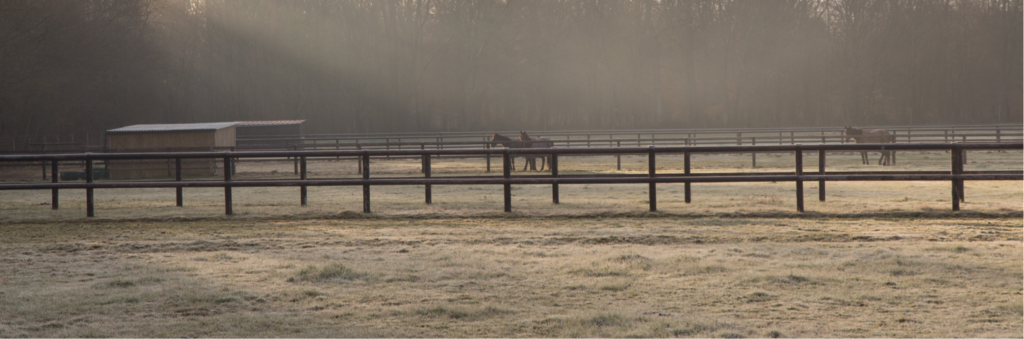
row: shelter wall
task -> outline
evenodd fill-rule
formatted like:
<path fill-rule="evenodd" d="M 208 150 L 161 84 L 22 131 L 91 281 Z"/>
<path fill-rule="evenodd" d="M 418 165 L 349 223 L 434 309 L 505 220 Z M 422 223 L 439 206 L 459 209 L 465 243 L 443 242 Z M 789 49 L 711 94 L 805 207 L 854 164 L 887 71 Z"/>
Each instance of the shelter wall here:
<path fill-rule="evenodd" d="M 112 151 L 136 152 L 169 151 L 211 151 L 215 147 L 235 147 L 235 127 L 229 127 L 214 131 L 180 131 L 114 134 L 109 135 L 108 147 Z M 173 159 L 167 160 L 112 160 L 107 163 L 108 172 L 111 179 L 138 179 L 175 177 L 175 164 Z M 187 176 L 209 176 L 217 174 L 217 165 L 214 159 L 184 159 L 182 165 L 182 175 Z"/>
<path fill-rule="evenodd" d="M 108 136 L 109 138 L 108 146 L 112 150 L 149 149 L 170 148 L 207 148 L 216 146 L 215 131 L 186 131 L 184 132 L 133 133 L 129 134 L 113 134 Z"/>
<path fill-rule="evenodd" d="M 108 135 L 108 149 L 114 150 L 188 148 L 235 147 L 235 127 L 229 127 L 214 131 L 183 131 L 115 134 Z"/>
<path fill-rule="evenodd" d="M 231 127 L 222 129 L 216 131 L 214 138 L 215 146 L 218 147 L 232 147 L 236 146 L 236 127 Z"/>

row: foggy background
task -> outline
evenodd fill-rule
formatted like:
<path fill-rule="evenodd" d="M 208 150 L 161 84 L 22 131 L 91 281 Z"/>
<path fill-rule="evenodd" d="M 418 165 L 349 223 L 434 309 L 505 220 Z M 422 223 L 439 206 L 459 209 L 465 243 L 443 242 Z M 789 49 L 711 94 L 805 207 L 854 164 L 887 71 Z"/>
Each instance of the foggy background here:
<path fill-rule="evenodd" d="M 321 0 L 0 0 L 0 146 L 44 137 L 91 135 L 91 144 L 98 144 L 104 130 L 133 124 L 292 119 L 306 119 L 306 133 L 592 129 L 760 127 L 1014 123 L 1022 122 L 1022 9 L 1021 0 L 782 0 L 760 1 L 710 0 L 432 0 L 410 1 Z"/>

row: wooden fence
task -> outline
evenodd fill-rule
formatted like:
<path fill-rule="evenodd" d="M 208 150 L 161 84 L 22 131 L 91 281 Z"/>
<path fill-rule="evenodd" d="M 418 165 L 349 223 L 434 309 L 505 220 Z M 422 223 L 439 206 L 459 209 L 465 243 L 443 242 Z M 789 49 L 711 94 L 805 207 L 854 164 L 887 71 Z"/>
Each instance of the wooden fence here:
<path fill-rule="evenodd" d="M 804 211 L 803 181 L 818 181 L 819 200 L 825 201 L 825 181 L 951 181 L 952 210 L 959 210 L 959 203 L 964 200 L 964 180 L 1024 180 L 1024 171 L 964 171 L 962 157 L 965 150 L 1022 150 L 1024 143 L 941 144 L 847 144 L 657 147 L 518 149 L 434 150 L 294 151 L 248 152 L 141 153 L 97 154 L 2 155 L 0 162 L 42 162 L 51 164 L 52 182 L 46 183 L 0 184 L 0 190 L 52 189 L 52 209 L 59 209 L 59 189 L 86 189 L 87 217 L 95 216 L 93 189 L 122 188 L 176 188 L 177 206 L 183 206 L 183 187 L 224 187 L 225 214 L 232 215 L 232 187 L 300 187 L 300 204 L 307 204 L 307 186 L 363 186 L 363 212 L 371 213 L 371 187 L 375 185 L 424 185 L 425 203 L 431 203 L 431 185 L 504 185 L 504 211 L 511 212 L 511 185 L 552 185 L 552 203 L 559 203 L 558 185 L 563 184 L 648 184 L 650 211 L 657 211 L 657 183 L 684 183 L 685 202 L 691 202 L 690 183 L 794 181 L 796 185 L 797 211 Z M 884 150 L 946 150 L 950 152 L 950 171 L 856 172 L 826 172 L 826 152 L 879 151 Z M 242 158 L 296 158 L 300 164 L 300 178 L 296 180 L 266 180 L 234 181 L 230 170 L 224 170 L 223 180 L 181 180 L 181 159 L 220 159 L 225 169 L 231 168 L 233 160 Z M 780 173 L 736 173 L 690 174 L 690 159 L 692 153 L 732 153 L 793 152 L 795 171 Z M 613 175 L 561 176 L 558 172 L 558 155 L 590 155 L 594 154 L 644 154 L 648 156 L 648 172 L 647 176 Z M 176 163 L 175 181 L 137 181 L 95 182 L 93 167 L 95 161 L 169 159 Z M 430 166 L 432 156 L 502 156 L 503 176 L 447 177 L 432 177 Z M 307 179 L 306 160 L 320 157 L 357 157 L 361 164 L 362 179 Z M 423 177 L 409 178 L 371 178 L 370 157 L 417 156 L 421 158 Z M 551 156 L 551 176 L 511 176 L 511 157 L 527 155 L 547 154 Z M 85 162 L 86 183 L 58 183 L 58 165 L 60 161 Z M 684 172 L 677 174 L 659 174 L 655 171 L 657 154 L 681 154 L 684 158 Z M 803 152 L 817 152 L 818 172 L 808 173 L 803 172 Z"/>
<path fill-rule="evenodd" d="M 841 127 L 822 127 L 817 128 L 731 129 L 689 129 L 635 130 L 531 131 L 532 137 L 546 137 L 555 140 L 558 147 L 626 146 L 658 146 L 774 144 L 820 143 L 844 143 L 846 138 Z M 238 146 L 249 148 L 272 148 L 287 144 L 306 149 L 397 149 L 413 147 L 423 144 L 435 149 L 456 148 L 483 148 L 494 132 L 453 132 L 449 133 L 380 133 L 358 134 L 312 134 L 299 137 L 255 137 L 238 139 Z M 961 126 L 888 126 L 864 127 L 868 129 L 882 128 L 890 131 L 898 142 L 912 143 L 959 142 L 1021 142 L 1022 136 L 1022 125 L 981 125 Z M 519 131 L 498 131 L 497 133 L 516 138 Z"/>

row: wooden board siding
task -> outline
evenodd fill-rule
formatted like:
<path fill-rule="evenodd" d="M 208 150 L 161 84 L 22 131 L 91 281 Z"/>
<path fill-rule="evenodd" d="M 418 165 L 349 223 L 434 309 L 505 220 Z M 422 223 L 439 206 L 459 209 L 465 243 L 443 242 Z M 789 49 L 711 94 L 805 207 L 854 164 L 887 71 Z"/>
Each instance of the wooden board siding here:
<path fill-rule="evenodd" d="M 233 127 L 224 128 L 216 131 L 215 139 L 215 143 L 216 147 L 232 147 L 236 146 L 236 126 L 231 126 Z"/>
<path fill-rule="evenodd" d="M 109 149 L 115 151 L 120 151 L 136 149 L 179 148 L 207 148 L 216 146 L 215 131 L 186 131 L 184 132 L 153 132 L 145 133 L 113 134 L 109 135 Z"/>
<path fill-rule="evenodd" d="M 214 150 L 214 147 L 235 147 L 235 126 L 213 131 L 180 131 L 110 134 L 108 144 L 110 151 L 117 152 L 158 152 L 175 151 L 175 149 L 185 149 L 189 151 Z M 111 179 L 174 178 L 174 160 L 138 160 L 130 161 L 111 161 L 106 165 Z M 218 174 L 217 161 L 210 159 L 196 159 L 192 160 L 183 160 L 182 169 L 184 176 L 212 176 Z"/>

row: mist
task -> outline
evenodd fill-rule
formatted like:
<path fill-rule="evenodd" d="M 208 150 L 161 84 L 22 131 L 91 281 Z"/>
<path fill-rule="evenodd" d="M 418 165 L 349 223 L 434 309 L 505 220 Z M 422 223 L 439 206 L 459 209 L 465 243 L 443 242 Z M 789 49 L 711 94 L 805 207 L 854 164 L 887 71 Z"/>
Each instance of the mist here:
<path fill-rule="evenodd" d="M 223 0 L 25 0 L 0 3 L 0 150 L 49 137 L 92 136 L 94 145 L 105 130 L 139 123 L 179 123 L 248 120 L 306 119 L 306 133 L 675 128 L 714 128 L 1012 123 L 1022 122 L 1022 1 L 850 0 L 680 0 L 676 1 L 522 0 L 319 1 Z"/>

